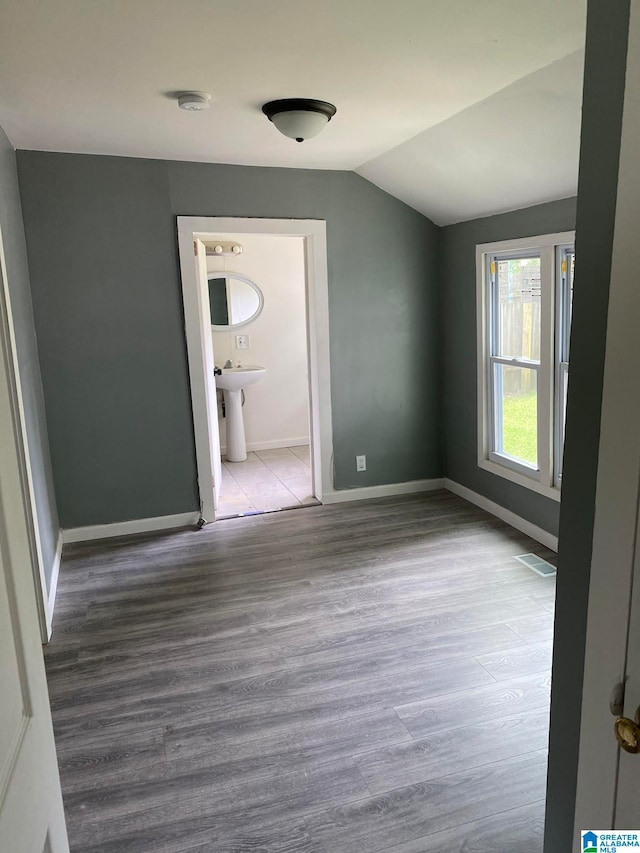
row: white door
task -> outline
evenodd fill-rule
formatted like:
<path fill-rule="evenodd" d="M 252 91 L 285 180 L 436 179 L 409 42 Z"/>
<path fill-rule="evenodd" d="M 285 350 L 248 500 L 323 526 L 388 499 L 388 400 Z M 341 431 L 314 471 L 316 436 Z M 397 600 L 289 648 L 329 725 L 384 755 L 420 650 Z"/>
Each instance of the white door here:
<path fill-rule="evenodd" d="M 610 695 L 616 684 L 625 684 L 623 715 L 633 719 L 640 705 L 640 528 L 639 523 L 640 471 L 640 243 L 637 232 L 640 221 L 640 172 L 637 153 L 640 147 L 640 0 L 632 0 L 616 213 L 611 276 L 594 531 L 586 647 L 575 825 L 575 849 L 579 851 L 579 829 L 640 829 L 640 754 L 632 755 L 619 749 L 614 732 L 615 719 L 609 707 Z"/>
<path fill-rule="evenodd" d="M 633 721 L 640 721 L 640 548 L 636 544 L 631 614 L 627 655 L 625 700 L 623 712 L 625 716 Z M 640 754 L 630 754 L 620 749 L 618 776 L 613 819 L 613 827 L 621 829 L 636 829 L 640 831 Z M 640 535 L 640 524 L 637 533 Z"/>
<path fill-rule="evenodd" d="M 21 474 L 24 494 L 29 497 L 26 506 L 32 565 L 37 578 L 36 594 L 41 630 L 42 641 L 46 643 L 50 640 L 52 631 L 51 612 L 38 523 L 38 516 L 26 428 L 22 389 L 20 378 L 17 349 L 14 331 L 10 294 L 8 288 L 6 266 L 2 233 L 0 229 L 0 276 L 2 289 L 3 309 L 6 319 L 7 345 L 12 372 L 12 385 L 16 402 L 21 435 L 20 456 Z"/>
<path fill-rule="evenodd" d="M 213 521 L 218 503 L 222 472 L 217 403 L 217 392 L 214 371 L 215 366 L 211 328 L 209 294 L 206 264 L 206 250 L 204 244 L 191 231 L 179 229 L 178 236 L 179 241 L 185 323 L 187 329 L 198 329 L 198 335 L 186 334 L 191 385 L 204 389 L 204 395 L 192 393 L 192 404 L 198 473 L 207 472 L 206 482 L 199 482 L 202 516 L 207 521 Z"/>
<path fill-rule="evenodd" d="M 0 686 L 0 852 L 9 853 L 69 853 L 44 667 L 26 508 L 28 497 L 24 495 L 19 461 L 20 435 L 19 412 L 15 391 L 4 289 L 0 287 Z"/>
<path fill-rule="evenodd" d="M 213 487 L 215 506 L 217 510 L 222 472 L 216 383 L 214 371 L 215 365 L 213 346 L 213 336 L 211 332 L 211 320 L 205 244 L 200 240 L 196 238 L 197 259 L 198 297 L 201 303 L 200 314 L 204 319 L 203 340 L 203 350 L 207 397 L 207 406 L 209 414 L 209 428 L 211 463 L 213 474 Z"/>

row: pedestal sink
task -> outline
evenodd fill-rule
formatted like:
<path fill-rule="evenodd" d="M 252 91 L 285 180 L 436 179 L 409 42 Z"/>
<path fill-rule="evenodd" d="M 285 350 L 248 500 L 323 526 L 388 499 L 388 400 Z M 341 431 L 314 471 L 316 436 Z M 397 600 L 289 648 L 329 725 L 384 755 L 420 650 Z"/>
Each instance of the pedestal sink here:
<path fill-rule="evenodd" d="M 247 459 L 246 445 L 242 406 L 242 389 L 258 381 L 266 372 L 266 368 L 255 365 L 251 366 L 223 368 L 221 374 L 216 376 L 216 386 L 223 390 L 225 404 L 227 445 L 226 458 L 232 462 L 240 462 Z"/>

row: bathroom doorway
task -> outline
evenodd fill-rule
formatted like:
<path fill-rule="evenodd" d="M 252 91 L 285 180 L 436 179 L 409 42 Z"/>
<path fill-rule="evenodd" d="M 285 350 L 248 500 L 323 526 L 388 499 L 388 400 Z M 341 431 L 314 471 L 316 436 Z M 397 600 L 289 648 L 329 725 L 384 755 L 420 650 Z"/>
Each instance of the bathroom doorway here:
<path fill-rule="evenodd" d="M 310 452 L 310 424 L 304 238 L 297 235 L 254 234 L 216 235 L 203 241 L 205 245 L 214 357 L 216 367 L 217 409 L 222 465 L 216 517 L 221 518 L 286 509 L 318 503 L 314 494 Z"/>
<path fill-rule="evenodd" d="M 331 471 L 332 448 L 328 335 L 328 307 L 325 222 L 318 221 L 178 217 L 178 232 L 202 520 L 206 521 L 292 508 L 322 502 L 324 493 L 332 492 Z"/>

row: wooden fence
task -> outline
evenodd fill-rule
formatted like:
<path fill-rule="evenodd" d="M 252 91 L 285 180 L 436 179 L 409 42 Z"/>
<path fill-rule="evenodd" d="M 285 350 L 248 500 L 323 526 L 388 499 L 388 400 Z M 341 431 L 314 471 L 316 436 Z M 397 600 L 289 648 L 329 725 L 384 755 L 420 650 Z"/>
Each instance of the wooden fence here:
<path fill-rule="evenodd" d="M 541 308 L 539 301 L 524 302 L 517 300 L 512 302 L 502 303 L 500 307 L 501 315 L 501 331 L 502 341 L 501 354 L 510 357 L 520 357 L 532 360 L 540 360 L 540 330 Z M 534 370 L 511 368 L 505 368 L 503 372 L 503 394 L 508 395 L 517 395 L 529 393 L 536 390 L 536 376 Z"/>

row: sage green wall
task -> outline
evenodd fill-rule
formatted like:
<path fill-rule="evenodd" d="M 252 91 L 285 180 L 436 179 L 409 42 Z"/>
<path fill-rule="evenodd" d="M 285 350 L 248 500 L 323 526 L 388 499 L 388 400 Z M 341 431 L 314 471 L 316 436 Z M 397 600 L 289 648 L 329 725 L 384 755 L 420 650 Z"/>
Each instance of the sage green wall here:
<path fill-rule="evenodd" d="M 335 486 L 342 489 L 441 476 L 439 392 L 440 354 L 438 228 L 421 215 L 351 172 L 245 167 L 22 151 L 18 163 L 56 491 L 63 528 L 186 512 L 197 508 L 197 485 L 176 236 L 176 215 L 227 216 L 324 219 L 327 225 Z M 367 472 L 355 474 L 355 454 L 367 454 Z"/>
<path fill-rule="evenodd" d="M 7 273 L 7 283 L 10 296 L 18 361 L 23 397 L 26 432 L 29 448 L 45 575 L 49 588 L 54 563 L 59 529 L 48 440 L 43 394 L 33 316 L 23 222 L 14 149 L 0 127 L 0 223 Z"/>
<path fill-rule="evenodd" d="M 576 198 L 571 198 L 467 222 L 443 228 L 441 234 L 442 330 L 443 366 L 442 401 L 444 445 L 444 476 L 482 495 L 557 536 L 560 504 L 506 479 L 479 468 L 477 460 L 477 348 L 476 287 L 476 248 L 478 244 L 571 230 L 575 228 Z"/>

